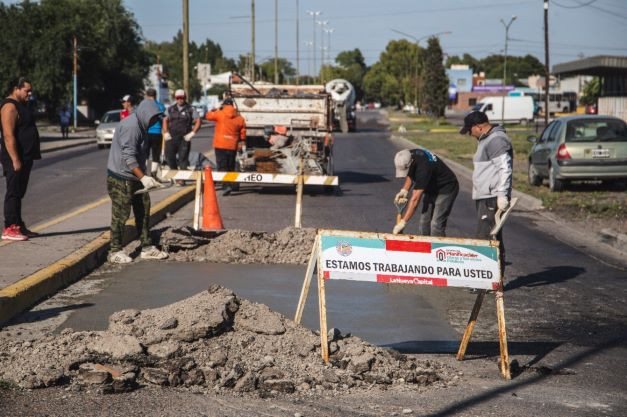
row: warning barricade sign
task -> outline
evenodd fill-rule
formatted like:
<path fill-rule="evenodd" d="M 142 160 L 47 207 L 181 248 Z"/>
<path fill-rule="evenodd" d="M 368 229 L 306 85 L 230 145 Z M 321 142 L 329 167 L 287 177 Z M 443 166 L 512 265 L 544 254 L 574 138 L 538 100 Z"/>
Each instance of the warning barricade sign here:
<path fill-rule="evenodd" d="M 489 240 L 420 236 L 319 229 L 316 236 L 295 316 L 295 322 L 300 323 L 314 270 L 317 269 L 321 343 L 323 360 L 328 361 L 328 355 L 325 285 L 325 280 L 343 280 L 364 281 L 376 283 L 426 285 L 448 287 L 462 287 L 478 289 L 478 296 L 456 358 L 462 360 L 486 291 L 494 291 L 496 295 L 501 355 L 501 373 L 506 379 L 510 378 L 504 317 L 501 268 L 499 254 L 499 241 Z"/>

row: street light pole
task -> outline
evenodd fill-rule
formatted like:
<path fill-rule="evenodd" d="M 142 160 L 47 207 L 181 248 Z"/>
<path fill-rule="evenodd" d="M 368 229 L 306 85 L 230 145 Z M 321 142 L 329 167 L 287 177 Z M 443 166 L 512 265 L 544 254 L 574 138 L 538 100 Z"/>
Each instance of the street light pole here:
<path fill-rule="evenodd" d="M 275 45 L 274 50 L 275 54 L 274 61 L 274 83 L 275 85 L 279 84 L 278 61 L 278 0 L 275 0 Z"/>
<path fill-rule="evenodd" d="M 320 81 L 322 80 L 322 70 L 324 63 L 324 31 L 326 24 L 327 26 L 328 21 L 317 21 L 317 23 L 320 27 L 320 70 L 316 72 L 318 72 Z"/>
<path fill-rule="evenodd" d="M 251 0 L 251 56 L 249 66 L 250 64 L 250 71 L 251 83 L 255 81 L 255 1 Z"/>
<path fill-rule="evenodd" d="M 502 122 L 504 125 L 505 121 L 504 115 L 505 113 L 505 92 L 506 74 L 507 62 L 508 40 L 508 32 L 511 25 L 517 17 L 514 15 L 506 25 L 503 19 L 499 20 L 501 21 L 505 28 L 505 38 L 504 61 L 503 73 L 502 90 L 503 94 L 502 99 Z"/>
<path fill-rule="evenodd" d="M 300 48 L 299 33 L 299 0 L 296 0 L 296 84 L 299 85 L 300 83 L 300 57 L 299 52 Z"/>
<path fill-rule="evenodd" d="M 313 63 L 313 71 L 312 76 L 315 80 L 316 62 L 316 17 L 320 15 L 322 13 L 319 11 L 309 11 L 309 10 L 305 12 L 311 16 L 312 16 L 312 35 Z"/>
<path fill-rule="evenodd" d="M 77 74 L 78 68 L 77 57 L 78 53 L 77 42 L 77 37 L 73 35 L 73 124 L 75 132 L 77 128 L 77 98 L 78 94 L 77 89 L 78 89 L 77 82 Z"/>

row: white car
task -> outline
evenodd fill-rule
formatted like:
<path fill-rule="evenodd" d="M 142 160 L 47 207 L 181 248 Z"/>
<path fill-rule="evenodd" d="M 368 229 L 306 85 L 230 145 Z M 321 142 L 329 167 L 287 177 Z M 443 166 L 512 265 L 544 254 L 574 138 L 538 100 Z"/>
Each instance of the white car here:
<path fill-rule="evenodd" d="M 114 110 L 105 113 L 101 119 L 96 121 L 97 126 L 96 133 L 97 145 L 100 150 L 106 147 L 110 147 L 112 142 L 116 127 L 120 124 L 120 116 L 121 110 Z"/>

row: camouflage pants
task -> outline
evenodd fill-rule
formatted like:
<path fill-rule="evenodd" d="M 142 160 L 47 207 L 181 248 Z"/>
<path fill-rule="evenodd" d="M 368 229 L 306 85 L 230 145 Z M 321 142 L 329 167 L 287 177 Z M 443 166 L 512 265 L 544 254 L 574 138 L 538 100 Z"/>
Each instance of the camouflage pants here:
<path fill-rule="evenodd" d="M 135 219 L 135 226 L 143 247 L 152 245 L 149 232 L 150 204 L 150 198 L 148 193 L 137 195 L 133 194 L 139 189 L 143 188 L 139 181 L 127 181 L 108 176 L 107 179 L 107 190 L 112 202 L 111 229 L 111 243 L 110 248 L 111 252 L 116 252 L 122 250 L 124 243 L 124 237 L 125 223 L 129 219 L 131 208 L 132 207 Z"/>

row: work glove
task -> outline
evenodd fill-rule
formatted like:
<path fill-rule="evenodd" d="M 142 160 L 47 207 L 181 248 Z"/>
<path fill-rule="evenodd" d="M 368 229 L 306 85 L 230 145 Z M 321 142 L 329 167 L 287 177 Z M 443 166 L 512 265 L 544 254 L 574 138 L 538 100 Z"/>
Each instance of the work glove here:
<path fill-rule="evenodd" d="M 401 234 L 404 229 L 406 225 L 406 224 L 405 220 L 401 219 L 394 227 L 392 233 L 395 235 Z"/>
<path fill-rule="evenodd" d="M 407 203 L 408 199 L 407 200 L 408 191 L 405 189 L 401 189 L 396 195 L 394 199 L 394 203 L 397 205 L 403 205 Z"/>
<path fill-rule="evenodd" d="M 171 134 L 168 132 L 167 131 L 164 135 L 164 140 L 167 141 L 171 140 L 172 138 Z"/>
<path fill-rule="evenodd" d="M 497 196 L 497 207 L 499 210 L 506 211 L 509 206 L 509 198 L 506 196 Z"/>
<path fill-rule="evenodd" d="M 195 133 L 195 132 L 191 131 L 193 132 L 189 132 L 188 134 L 184 135 L 184 140 L 188 142 L 194 137 Z"/>
<path fill-rule="evenodd" d="M 144 175 L 140 180 L 145 189 L 149 189 L 162 187 L 162 184 L 161 184 L 152 177 L 150 176 Z"/>

